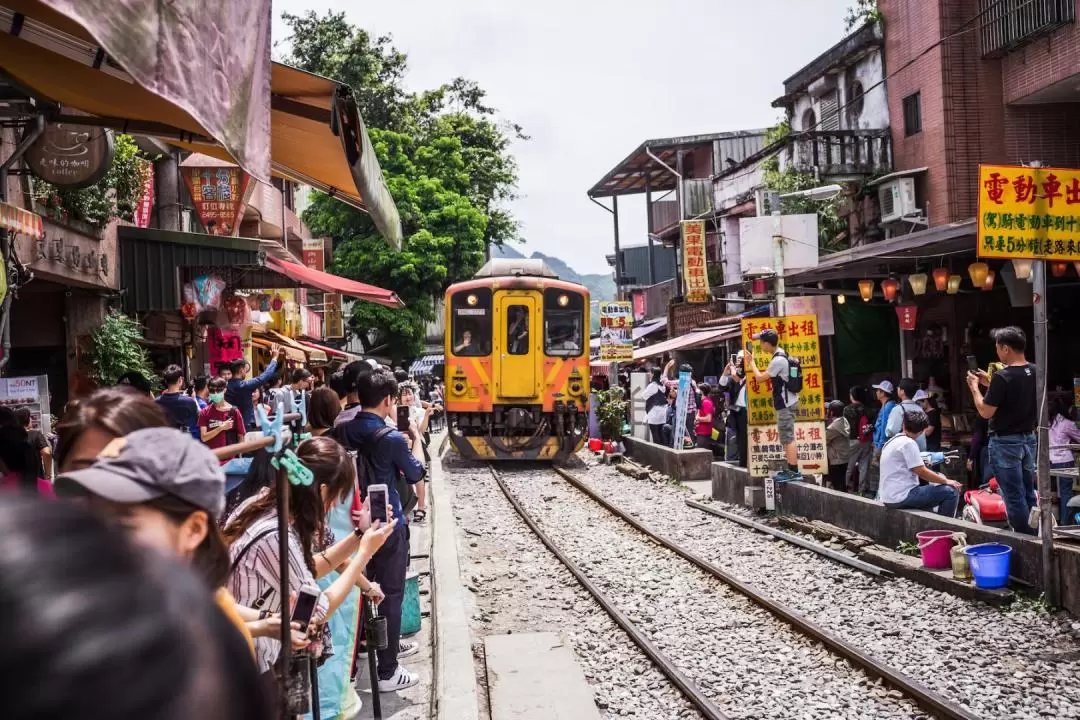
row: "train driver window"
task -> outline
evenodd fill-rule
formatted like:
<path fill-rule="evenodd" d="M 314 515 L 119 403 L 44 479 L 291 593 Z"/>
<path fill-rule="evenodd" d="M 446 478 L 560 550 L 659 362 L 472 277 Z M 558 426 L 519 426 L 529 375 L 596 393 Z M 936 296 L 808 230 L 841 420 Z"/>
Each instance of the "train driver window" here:
<path fill-rule="evenodd" d="M 584 298 L 579 294 L 549 288 L 545 292 L 544 305 L 544 321 L 545 351 L 548 356 L 576 357 L 581 355 L 585 346 L 584 319 Z"/>
<path fill-rule="evenodd" d="M 524 305 L 511 305 L 507 314 L 507 328 L 506 347 L 509 354 L 514 355 L 524 355 L 529 353 L 529 308 Z"/>
<path fill-rule="evenodd" d="M 457 356 L 484 356 L 491 352 L 491 313 L 492 297 L 490 289 L 478 288 L 473 290 L 464 290 L 453 295 L 451 299 L 451 321 L 452 353 Z"/>

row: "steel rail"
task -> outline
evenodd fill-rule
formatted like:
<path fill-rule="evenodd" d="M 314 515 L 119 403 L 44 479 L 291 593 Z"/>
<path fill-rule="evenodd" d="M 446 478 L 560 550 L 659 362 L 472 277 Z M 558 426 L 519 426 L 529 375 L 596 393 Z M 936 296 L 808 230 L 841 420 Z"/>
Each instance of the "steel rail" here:
<path fill-rule="evenodd" d="M 615 605 L 581 570 L 572 560 L 561 551 L 536 523 L 505 484 L 498 471 L 489 466 L 490 471 L 500 489 L 524 522 L 543 544 L 567 569 L 654 664 L 708 720 L 731 720 L 698 687 L 675 666 L 629 618 L 618 609 Z"/>
<path fill-rule="evenodd" d="M 686 500 L 684 504 L 701 511 L 734 522 L 743 526 L 778 538 L 787 542 L 880 578 L 886 578 L 894 576 L 892 572 L 857 558 L 847 556 L 822 545 L 741 516 L 692 500 Z"/>
<path fill-rule="evenodd" d="M 886 665 L 792 609 L 763 594 L 719 567 L 652 531 L 639 521 L 605 499 L 566 470 L 553 466 L 553 470 L 581 492 L 662 547 L 666 548 L 705 571 L 790 625 L 799 632 L 817 641 L 872 676 L 878 677 L 914 699 L 920 707 L 950 720 L 981 720 L 973 712 L 939 695 L 918 681 Z"/>

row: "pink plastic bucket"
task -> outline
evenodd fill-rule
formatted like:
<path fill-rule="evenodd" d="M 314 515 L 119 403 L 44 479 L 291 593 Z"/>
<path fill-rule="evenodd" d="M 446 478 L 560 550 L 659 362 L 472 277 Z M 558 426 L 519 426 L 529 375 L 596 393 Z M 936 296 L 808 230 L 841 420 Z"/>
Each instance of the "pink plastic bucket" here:
<path fill-rule="evenodd" d="M 951 548 L 956 544 L 952 537 L 955 532 L 948 530 L 930 530 L 917 533 L 917 539 L 921 554 L 923 566 L 930 569 L 944 569 L 951 568 Z"/>

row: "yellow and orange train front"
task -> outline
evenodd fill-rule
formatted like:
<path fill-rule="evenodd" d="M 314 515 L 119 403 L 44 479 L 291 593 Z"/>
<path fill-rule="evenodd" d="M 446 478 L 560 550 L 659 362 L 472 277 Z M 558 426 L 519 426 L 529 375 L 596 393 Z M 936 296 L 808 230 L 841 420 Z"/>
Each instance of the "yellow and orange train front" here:
<path fill-rule="evenodd" d="M 562 460 L 580 449 L 587 435 L 589 346 L 589 297 L 585 287 L 548 278 L 527 276 L 476 279 L 451 286 L 446 293 L 446 406 L 452 443 L 464 457 L 475 459 L 529 459 Z"/>

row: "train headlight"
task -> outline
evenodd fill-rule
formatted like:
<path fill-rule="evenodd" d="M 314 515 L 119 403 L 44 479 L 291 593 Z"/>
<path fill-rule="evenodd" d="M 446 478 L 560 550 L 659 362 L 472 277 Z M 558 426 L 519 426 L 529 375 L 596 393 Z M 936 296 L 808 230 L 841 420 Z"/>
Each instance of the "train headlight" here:
<path fill-rule="evenodd" d="M 476 294 L 471 294 L 467 296 L 466 302 L 470 306 L 474 306 L 478 303 L 478 298 Z"/>
<path fill-rule="evenodd" d="M 569 299 L 568 295 L 564 294 L 558 297 L 557 301 L 559 306 L 565 307 L 569 304 Z"/>
<path fill-rule="evenodd" d="M 578 380 L 571 380 L 568 386 L 568 390 L 571 395 L 576 396 L 580 396 L 582 393 L 584 388 L 582 382 Z"/>
<path fill-rule="evenodd" d="M 465 382 L 461 380 L 458 380 L 453 383 L 452 388 L 454 394 L 459 395 L 464 395 L 466 391 L 466 386 Z"/>

